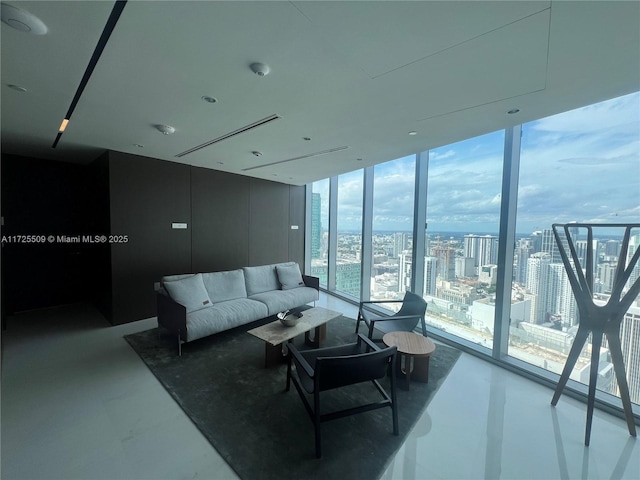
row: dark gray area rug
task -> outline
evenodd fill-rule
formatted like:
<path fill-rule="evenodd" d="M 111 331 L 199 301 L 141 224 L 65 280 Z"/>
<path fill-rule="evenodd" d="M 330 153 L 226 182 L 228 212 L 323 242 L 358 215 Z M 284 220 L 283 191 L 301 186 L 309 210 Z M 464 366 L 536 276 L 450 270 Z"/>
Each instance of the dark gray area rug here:
<path fill-rule="evenodd" d="M 378 479 L 383 473 L 387 465 L 460 355 L 460 351 L 440 344 L 430 361 L 429 384 L 413 382 L 409 391 L 397 388 L 400 436 L 393 436 L 390 408 L 381 409 L 328 422 L 322 424 L 322 459 L 315 458 L 313 425 L 295 388 L 285 393 L 286 363 L 269 369 L 264 368 L 264 342 L 245 332 L 259 323 L 248 325 L 184 345 L 182 357 L 177 357 L 177 345 L 167 337 L 159 339 L 156 329 L 126 336 L 128 342 L 212 445 L 243 480 L 274 479 Z M 379 395 L 371 383 L 323 393 L 322 401 L 333 410 L 354 402 L 378 401 Z M 355 342 L 355 320 L 342 317 L 328 323 L 326 346 Z M 303 339 L 296 339 L 296 345 L 303 349 Z M 381 382 L 385 387 L 389 384 L 386 378 Z"/>

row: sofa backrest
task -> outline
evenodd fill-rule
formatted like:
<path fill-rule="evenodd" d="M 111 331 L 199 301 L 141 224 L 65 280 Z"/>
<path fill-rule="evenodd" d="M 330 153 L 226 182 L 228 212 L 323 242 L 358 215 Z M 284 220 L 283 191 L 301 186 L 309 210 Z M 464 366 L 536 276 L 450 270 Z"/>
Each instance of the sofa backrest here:
<path fill-rule="evenodd" d="M 191 277 L 195 274 L 193 273 L 190 273 L 186 274 L 180 274 L 163 276 L 161 279 L 161 283 L 163 284 L 165 282 L 181 280 L 186 278 Z"/>
<path fill-rule="evenodd" d="M 280 284 L 276 270 L 276 265 L 291 265 L 296 263 L 294 262 L 286 262 L 284 263 L 250 267 L 243 267 L 244 272 L 247 296 L 274 290 L 280 290 Z"/>
<path fill-rule="evenodd" d="M 224 301 L 247 297 L 247 292 L 245 284 L 245 277 L 242 268 L 236 270 L 207 273 L 202 274 L 204 285 L 213 304 Z"/>

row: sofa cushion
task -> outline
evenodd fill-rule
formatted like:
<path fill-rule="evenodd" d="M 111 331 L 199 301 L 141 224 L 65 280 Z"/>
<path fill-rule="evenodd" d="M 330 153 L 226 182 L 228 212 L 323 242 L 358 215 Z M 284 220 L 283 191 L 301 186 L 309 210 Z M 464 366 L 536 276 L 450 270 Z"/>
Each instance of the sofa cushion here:
<path fill-rule="evenodd" d="M 212 302 L 215 303 L 247 297 L 244 274 L 242 268 L 237 270 L 217 272 L 207 273 L 202 274 L 205 287 Z"/>
<path fill-rule="evenodd" d="M 187 273 L 189 274 L 180 274 L 163 276 L 161 280 L 163 284 L 165 282 L 179 280 L 191 277 L 195 274 L 192 273 Z"/>
<path fill-rule="evenodd" d="M 301 287 L 305 286 L 299 266 L 297 263 L 290 265 L 276 265 L 276 270 L 277 274 L 282 290 L 287 290 Z"/>
<path fill-rule="evenodd" d="M 250 299 L 259 301 L 263 303 L 267 306 L 269 315 L 273 315 L 280 312 L 300 306 L 304 305 L 310 302 L 318 300 L 319 294 L 316 289 L 309 287 L 302 287 L 288 290 L 278 290 L 260 293 L 251 296 Z"/>
<path fill-rule="evenodd" d="M 268 316 L 268 312 L 267 308 L 263 303 L 247 299 L 235 299 L 214 304 L 209 308 L 195 311 L 187 315 L 187 342 L 236 327 Z"/>
<path fill-rule="evenodd" d="M 186 312 L 188 313 L 205 308 L 210 308 L 212 304 L 211 300 L 205 288 L 202 276 L 200 273 L 183 278 L 169 281 L 164 280 L 163 284 L 169 295 L 172 299 L 186 308 Z"/>
<path fill-rule="evenodd" d="M 244 267 L 243 269 L 245 277 L 247 296 L 251 296 L 260 293 L 275 290 L 280 290 L 280 283 L 276 271 L 276 264 L 250 267 Z M 280 265 L 291 265 L 295 262 L 287 262 L 289 263 L 277 264 Z"/>

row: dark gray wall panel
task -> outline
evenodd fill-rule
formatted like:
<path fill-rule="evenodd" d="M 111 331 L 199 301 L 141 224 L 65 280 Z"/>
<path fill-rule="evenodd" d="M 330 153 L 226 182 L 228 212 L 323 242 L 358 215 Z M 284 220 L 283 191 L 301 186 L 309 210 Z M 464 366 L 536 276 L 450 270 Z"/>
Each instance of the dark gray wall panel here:
<path fill-rule="evenodd" d="M 305 186 L 290 186 L 290 200 L 289 251 L 289 260 L 297 262 L 304 270 L 304 245 L 305 223 Z M 291 226 L 297 226 L 299 229 L 291 229 Z"/>
<path fill-rule="evenodd" d="M 10 311 L 54 305 L 71 301 L 93 301 L 114 325 L 156 316 L 154 285 L 163 275 L 204 271 L 217 271 L 292 260 L 304 264 L 304 187 L 298 187 L 124 153 L 107 152 L 89 166 L 77 166 L 55 162 L 2 156 L 3 212 L 6 222 L 3 233 L 29 233 L 97 235 L 128 235 L 128 243 L 67 245 L 44 245 L 39 249 L 25 246 L 25 256 L 12 247 L 13 271 L 7 254 L 9 247 L 3 249 L 2 269 L 4 275 L 3 299 Z M 32 278 L 56 278 L 56 285 L 46 282 L 30 285 Z M 188 223 L 188 230 L 178 230 L 170 228 L 172 222 Z M 46 271 L 51 274 L 34 276 L 32 271 Z M 75 263 L 63 262 L 68 252 Z M 290 225 L 299 225 L 299 230 L 291 230 Z"/>
<path fill-rule="evenodd" d="M 249 265 L 260 265 L 288 261 L 289 255 L 289 185 L 255 179 L 250 179 L 250 198 Z"/>
<path fill-rule="evenodd" d="M 191 167 L 192 233 L 192 259 L 194 272 L 204 272 L 230 270 L 249 265 L 249 204 L 250 178 L 203 168 Z"/>
<path fill-rule="evenodd" d="M 111 234 L 128 236 L 128 242 L 111 244 L 112 276 L 113 323 L 118 324 L 156 316 L 154 284 L 164 275 L 191 272 L 191 229 L 179 230 L 171 228 L 172 222 L 184 222 L 191 226 L 190 196 L 190 166 L 117 152 L 109 152 L 109 158 L 111 230 Z"/>

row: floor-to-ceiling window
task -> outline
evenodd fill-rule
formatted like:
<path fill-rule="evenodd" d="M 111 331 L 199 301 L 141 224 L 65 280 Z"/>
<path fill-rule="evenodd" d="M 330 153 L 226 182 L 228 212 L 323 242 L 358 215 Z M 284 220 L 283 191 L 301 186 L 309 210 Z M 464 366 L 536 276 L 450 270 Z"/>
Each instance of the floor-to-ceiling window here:
<path fill-rule="evenodd" d="M 359 255 L 363 273 L 371 270 L 370 299 L 399 299 L 414 285 L 428 301 L 427 322 L 432 332 L 464 344 L 499 361 L 520 364 L 532 371 L 559 374 L 563 368 L 579 319 L 576 304 L 551 230 L 553 223 L 640 223 L 640 93 L 636 93 L 507 129 L 384 163 L 365 171 L 363 189 L 361 171 L 332 178 L 339 192 L 333 197 L 337 205 L 337 255 L 328 262 L 353 261 L 359 249 L 356 236 L 349 238 L 348 217 L 371 219 L 372 239 L 363 238 L 361 244 L 371 248 L 371 254 Z M 620 253 L 620 231 L 595 231 L 594 296 L 597 302 L 607 302 Z M 633 303 L 622 322 L 621 340 L 631 397 L 635 405 L 640 403 L 640 298 Z M 327 259 L 329 179 L 312 184 L 313 197 L 309 212 L 322 223 L 315 234 L 319 239 L 320 253 L 312 252 L 312 270 L 326 282 Z M 605 393 L 619 395 L 606 342 L 600 354 L 598 388 Z M 587 383 L 590 363 L 589 344 L 570 378 Z M 418 239 L 415 255 L 413 225 L 421 225 L 413 211 L 420 211 L 426 198 L 426 229 L 414 235 L 425 235 L 423 252 Z M 640 231 L 633 232 L 624 264 L 640 246 Z M 572 229 L 579 252 L 587 251 L 585 233 Z M 428 155 L 426 182 L 421 169 L 424 155 Z M 636 266 L 629 283 L 640 277 L 640 265 Z M 507 153 L 514 144 L 521 145 L 516 153 Z M 372 190 L 372 202 L 362 200 Z M 421 272 L 419 281 L 413 278 L 413 271 Z M 351 207 L 366 204 L 365 210 Z M 500 218 L 508 210 L 509 219 Z"/>
<path fill-rule="evenodd" d="M 402 299 L 406 291 L 410 289 L 412 271 L 411 267 L 415 179 L 415 154 L 374 166 L 373 195 L 372 246 L 373 256 L 372 261 L 371 300 L 383 300 Z M 401 305 L 389 304 L 388 309 L 397 309 Z"/>
<path fill-rule="evenodd" d="M 428 302 L 427 324 L 486 347 L 491 348 L 494 326 L 496 281 L 499 267 L 497 261 L 500 219 L 500 200 L 504 143 L 504 131 L 499 131 L 435 149 L 429 151 L 427 198 L 427 223 L 425 243 L 423 296 Z"/>
<path fill-rule="evenodd" d="M 313 183 L 311 187 L 311 206 L 310 210 L 311 218 L 311 230 L 310 234 L 311 242 L 311 275 L 316 276 L 320 279 L 320 285 L 326 288 L 328 275 L 328 249 L 329 187 L 329 179 L 324 179 Z"/>
<path fill-rule="evenodd" d="M 354 298 L 359 299 L 361 285 L 362 245 L 363 169 L 338 176 L 337 211 L 337 250 L 335 262 L 336 291 Z"/>
<path fill-rule="evenodd" d="M 640 93 L 626 96 L 523 124 L 514 262 L 509 355 L 555 373 L 561 373 L 576 333 L 579 320 L 577 307 L 552 229 L 552 224 L 568 224 L 572 222 L 615 224 L 640 222 Z M 592 246 L 594 254 L 594 296 L 601 305 L 608 300 L 616 267 L 619 259 L 622 230 L 595 228 Z M 627 375 L 632 401 L 640 405 L 640 304 L 636 302 L 628 311 L 622 323 L 622 347 L 628 371 Z M 606 343 L 601 351 L 598 372 L 598 389 L 615 395 L 619 395 Z M 588 384 L 591 361 L 589 340 L 576 364 L 570 379 Z M 584 269 L 586 265 L 587 237 L 585 228 L 571 228 L 570 232 Z M 640 247 L 640 231 L 636 231 L 630 242 L 631 253 Z"/>

